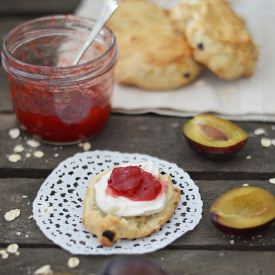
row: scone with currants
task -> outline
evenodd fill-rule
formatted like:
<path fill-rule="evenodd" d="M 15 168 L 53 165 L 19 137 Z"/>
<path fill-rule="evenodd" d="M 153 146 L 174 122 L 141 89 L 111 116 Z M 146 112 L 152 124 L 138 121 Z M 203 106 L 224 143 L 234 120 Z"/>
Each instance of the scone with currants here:
<path fill-rule="evenodd" d="M 160 230 L 161 226 L 167 222 L 172 216 L 178 204 L 180 197 L 180 191 L 171 181 L 170 176 L 160 174 L 158 167 L 152 162 L 148 162 L 141 164 L 131 164 L 120 167 L 114 167 L 113 169 L 103 172 L 92 178 L 88 188 L 84 202 L 83 215 L 83 224 L 89 232 L 96 235 L 100 243 L 105 246 L 112 246 L 115 241 L 122 239 L 126 239 L 130 240 L 145 237 L 155 232 Z"/>

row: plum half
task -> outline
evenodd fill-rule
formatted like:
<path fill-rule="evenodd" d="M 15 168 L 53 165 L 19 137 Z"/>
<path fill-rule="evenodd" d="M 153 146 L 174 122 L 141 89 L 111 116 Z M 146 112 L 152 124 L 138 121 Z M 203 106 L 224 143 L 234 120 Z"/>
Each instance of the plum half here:
<path fill-rule="evenodd" d="M 266 227 L 275 220 L 275 198 L 270 192 L 262 188 L 251 186 L 243 187 L 234 188 L 222 194 L 213 204 L 210 209 L 210 214 L 212 221 L 216 227 L 225 233 L 241 235 L 247 233 L 254 233 Z"/>
<path fill-rule="evenodd" d="M 241 150 L 245 145 L 247 141 L 248 137 L 247 133 L 242 129 L 235 124 L 229 121 L 210 114 L 201 114 L 189 120 L 183 125 L 183 133 L 185 138 L 192 149 L 200 153 L 206 157 L 213 158 L 226 158 L 231 156 Z"/>

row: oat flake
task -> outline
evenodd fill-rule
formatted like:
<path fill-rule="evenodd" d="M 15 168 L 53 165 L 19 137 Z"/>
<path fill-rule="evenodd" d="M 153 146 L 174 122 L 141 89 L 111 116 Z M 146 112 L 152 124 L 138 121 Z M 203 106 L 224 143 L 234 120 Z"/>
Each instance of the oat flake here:
<path fill-rule="evenodd" d="M 24 151 L 25 150 L 23 146 L 21 145 L 16 145 L 13 150 L 15 153 L 20 153 Z"/>
<path fill-rule="evenodd" d="M 20 209 L 14 209 L 12 210 L 11 210 L 6 213 L 5 213 L 4 217 L 6 221 L 10 221 L 15 220 L 19 215 L 20 217 Z"/>
<path fill-rule="evenodd" d="M 249 155 L 247 156 L 246 157 L 247 161 L 248 160 L 252 159 L 252 157 L 253 156 Z"/>
<path fill-rule="evenodd" d="M 19 248 L 18 244 L 12 244 L 8 245 L 7 249 L 6 249 L 8 253 L 12 254 L 16 254 L 17 253 Z"/>
<path fill-rule="evenodd" d="M 265 135 L 266 134 L 266 130 L 262 128 L 257 128 L 254 132 L 255 135 Z"/>
<path fill-rule="evenodd" d="M 44 152 L 40 151 L 35 151 L 33 154 L 34 157 L 38 158 L 42 158 L 44 156 Z"/>
<path fill-rule="evenodd" d="M 32 139 L 31 139 L 27 141 L 27 144 L 31 147 L 36 148 L 40 146 L 42 144 L 40 142 Z"/>
<path fill-rule="evenodd" d="M 15 163 L 22 159 L 20 155 L 18 154 L 12 154 L 8 156 L 8 160 L 11 162 Z"/>
<path fill-rule="evenodd" d="M 11 139 L 17 139 L 20 135 L 20 130 L 18 128 L 14 128 L 9 130 L 9 135 Z"/>
<path fill-rule="evenodd" d="M 3 259 L 7 259 L 9 255 L 6 250 L 2 250 L 4 249 L 0 250 L 0 254 L 2 258 Z"/>
<path fill-rule="evenodd" d="M 85 151 L 89 151 L 91 148 L 91 144 L 88 142 L 87 142 L 83 144 L 83 150 Z"/>
<path fill-rule="evenodd" d="M 272 143 L 271 139 L 267 138 L 262 138 L 261 140 L 261 144 L 263 147 L 267 147 L 266 148 L 271 146 L 272 144 Z"/>
<path fill-rule="evenodd" d="M 45 265 L 43 266 L 42 266 L 35 271 L 34 274 L 35 275 L 48 275 L 53 274 L 53 272 L 50 265 Z"/>
<path fill-rule="evenodd" d="M 73 269 L 74 268 L 75 268 L 79 265 L 80 261 L 77 257 L 72 257 L 68 259 L 68 263 L 67 263 L 69 268 Z"/>
<path fill-rule="evenodd" d="M 269 181 L 271 184 L 275 184 L 275 178 L 270 178 Z"/>

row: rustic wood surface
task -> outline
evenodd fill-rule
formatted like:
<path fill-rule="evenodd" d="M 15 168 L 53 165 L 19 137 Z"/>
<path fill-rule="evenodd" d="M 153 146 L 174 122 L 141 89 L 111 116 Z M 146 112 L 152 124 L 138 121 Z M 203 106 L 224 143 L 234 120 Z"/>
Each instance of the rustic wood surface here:
<path fill-rule="evenodd" d="M 231 187 L 240 186 L 245 183 L 263 187 L 275 193 L 275 186 L 268 182 L 269 178 L 275 177 L 275 146 L 266 149 L 261 146 L 259 137 L 254 135 L 254 130 L 260 127 L 265 129 L 270 137 L 275 138 L 275 133 L 270 123 L 236 122 L 250 134 L 249 142 L 243 151 L 230 160 L 212 160 L 206 159 L 193 152 L 186 144 L 181 133 L 181 126 L 185 119 L 152 115 L 130 116 L 113 114 L 103 132 L 97 137 L 91 140 L 92 150 L 103 149 L 126 152 L 136 152 L 148 154 L 176 163 L 190 173 L 199 187 L 204 204 L 204 209 L 202 221 L 195 230 L 180 238 L 165 249 L 148 255 L 171 275 L 181 275 L 185 274 L 200 275 L 208 274 L 217 275 L 241 274 L 246 275 L 263 274 L 268 275 L 275 274 L 275 224 L 266 230 L 254 236 L 244 237 L 229 236 L 223 234 L 214 228 L 209 218 L 208 209 L 218 195 Z M 93 256 L 79 256 L 80 266 L 71 271 L 66 265 L 70 254 L 55 245 L 43 235 L 32 218 L 32 204 L 37 192 L 43 181 L 56 166 L 59 162 L 82 150 L 76 145 L 64 147 L 59 147 L 44 145 L 38 148 L 46 154 L 42 159 L 26 158 L 23 153 L 23 160 L 16 163 L 9 162 L 7 156 L 12 153 L 14 146 L 18 144 L 23 144 L 27 152 L 33 153 L 34 149 L 27 146 L 26 142 L 30 137 L 23 132 L 18 140 L 10 140 L 8 133 L 9 129 L 18 127 L 13 111 L 4 70 L 1 67 L 0 72 L 0 249 L 4 248 L 11 243 L 19 243 L 20 256 L 11 255 L 5 260 L 0 258 L 0 275 L 31 275 L 39 267 L 49 263 L 56 274 L 79 275 L 89 275 L 96 274 L 104 261 L 111 257 Z M 0 50 L 4 38 L 10 29 L 20 23 L 44 14 L 72 12 L 78 4 L 79 0 L 1 0 L 0 7 Z M 21 209 L 21 215 L 15 220 L 11 222 L 5 221 L 4 214 L 9 210 L 15 208 Z M 252 158 L 246 159 L 249 154 Z M 57 153 L 58 157 L 53 156 Z"/>

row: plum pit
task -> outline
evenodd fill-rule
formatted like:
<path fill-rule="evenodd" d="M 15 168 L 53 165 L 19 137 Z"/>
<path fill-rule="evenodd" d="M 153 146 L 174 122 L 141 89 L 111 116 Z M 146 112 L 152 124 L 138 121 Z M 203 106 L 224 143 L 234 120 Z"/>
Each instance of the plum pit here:
<path fill-rule="evenodd" d="M 203 156 L 211 158 L 225 158 L 230 157 L 241 150 L 247 142 L 248 136 L 246 132 L 235 124 L 229 121 L 210 114 L 200 114 L 192 119 L 187 121 L 183 126 L 182 130 L 185 138 L 188 143 L 192 149 L 202 154 Z"/>

